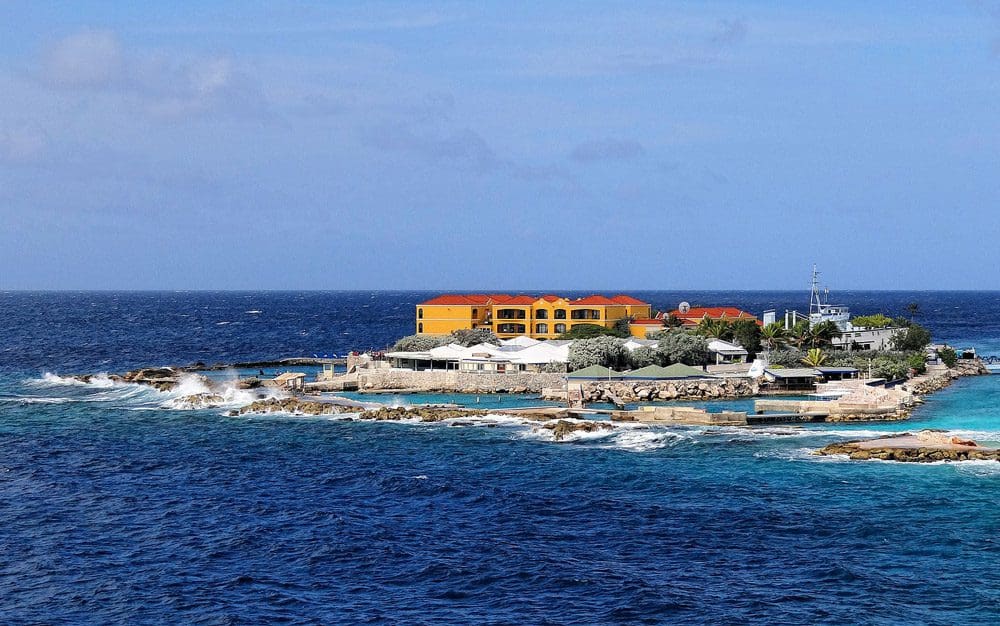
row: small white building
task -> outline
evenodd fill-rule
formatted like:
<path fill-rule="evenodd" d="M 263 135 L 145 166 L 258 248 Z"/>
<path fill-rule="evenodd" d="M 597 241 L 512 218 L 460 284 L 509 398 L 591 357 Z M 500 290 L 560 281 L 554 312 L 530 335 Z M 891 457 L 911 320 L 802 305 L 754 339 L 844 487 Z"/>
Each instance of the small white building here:
<path fill-rule="evenodd" d="M 708 348 L 714 359 L 716 365 L 738 363 L 746 363 L 748 356 L 748 352 L 743 346 L 718 339 L 713 339 L 708 344 Z"/>

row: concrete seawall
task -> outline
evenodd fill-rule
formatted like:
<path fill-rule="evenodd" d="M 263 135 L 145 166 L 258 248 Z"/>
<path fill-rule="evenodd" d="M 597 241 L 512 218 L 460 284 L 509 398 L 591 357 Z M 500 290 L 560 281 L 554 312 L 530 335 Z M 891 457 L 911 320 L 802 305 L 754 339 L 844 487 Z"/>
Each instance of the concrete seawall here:
<path fill-rule="evenodd" d="M 541 393 L 544 388 L 557 388 L 561 389 L 565 387 L 565 375 L 557 373 L 531 373 L 525 372 L 497 374 L 470 372 L 462 372 L 454 370 L 443 371 L 416 371 L 392 369 L 359 370 L 358 377 L 358 387 L 360 391 L 374 391 L 390 389 L 399 389 L 442 392 L 489 393 L 511 392 L 516 393 Z"/>

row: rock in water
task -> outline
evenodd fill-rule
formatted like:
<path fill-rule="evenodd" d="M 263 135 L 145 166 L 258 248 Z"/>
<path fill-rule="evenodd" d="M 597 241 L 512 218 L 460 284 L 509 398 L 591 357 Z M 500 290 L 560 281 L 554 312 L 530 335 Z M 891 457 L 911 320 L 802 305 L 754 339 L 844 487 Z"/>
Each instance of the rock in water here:
<path fill-rule="evenodd" d="M 589 432 L 593 432 L 601 430 L 611 430 L 615 427 L 609 423 L 588 420 L 584 421 L 573 422 L 566 420 L 559 420 L 554 424 L 547 424 L 542 427 L 553 431 L 553 437 L 555 441 L 561 441 L 568 435 L 576 431 Z"/>

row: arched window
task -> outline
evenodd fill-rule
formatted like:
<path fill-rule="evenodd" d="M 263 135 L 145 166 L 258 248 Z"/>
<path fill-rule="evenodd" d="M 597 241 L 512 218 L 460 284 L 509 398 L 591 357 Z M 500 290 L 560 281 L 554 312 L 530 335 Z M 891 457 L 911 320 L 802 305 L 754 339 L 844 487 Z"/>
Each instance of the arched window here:
<path fill-rule="evenodd" d="M 548 334 L 548 325 L 545 323 L 537 323 L 535 331 L 537 334 Z"/>
<path fill-rule="evenodd" d="M 536 319 L 548 319 L 548 311 L 544 309 L 542 309 L 537 311 L 535 315 Z"/>
<path fill-rule="evenodd" d="M 421 319 L 423 318 L 423 310 L 422 308 L 418 308 L 418 318 Z"/>
<path fill-rule="evenodd" d="M 566 331 L 566 324 L 562 323 L 558 323 L 554 325 L 554 332 L 557 333 L 565 333 Z"/>
<path fill-rule="evenodd" d="M 475 308 L 473 308 L 472 311 L 472 318 L 474 319 L 478 318 L 478 310 Z"/>
<path fill-rule="evenodd" d="M 422 333 L 423 331 L 423 325 L 422 323 L 418 323 L 418 333 Z"/>
<path fill-rule="evenodd" d="M 557 319 L 566 319 L 566 310 L 562 309 L 557 309 L 554 313 L 554 318 Z"/>

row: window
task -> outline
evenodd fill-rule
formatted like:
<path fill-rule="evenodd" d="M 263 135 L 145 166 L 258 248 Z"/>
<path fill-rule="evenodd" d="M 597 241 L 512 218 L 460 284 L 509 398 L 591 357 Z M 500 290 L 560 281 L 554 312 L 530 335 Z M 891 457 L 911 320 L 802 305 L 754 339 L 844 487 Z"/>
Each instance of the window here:
<path fill-rule="evenodd" d="M 566 312 L 566 310 L 562 309 L 558 309 L 554 311 L 554 318 L 557 319 L 567 319 Z"/>
<path fill-rule="evenodd" d="M 565 333 L 566 331 L 566 324 L 562 323 L 556 323 L 554 326 L 554 332 L 557 333 Z"/>
<path fill-rule="evenodd" d="M 542 310 L 538 310 L 536 313 L 536 319 L 548 319 L 548 311 L 543 309 Z"/>
<path fill-rule="evenodd" d="M 579 309 L 571 311 L 571 319 L 579 320 L 580 319 L 589 319 L 600 320 L 600 310 L 592 309 Z"/>
<path fill-rule="evenodd" d="M 472 318 L 474 319 L 478 318 L 478 310 L 475 308 L 473 308 L 472 311 Z"/>
<path fill-rule="evenodd" d="M 545 323 L 537 323 L 534 331 L 538 334 L 548 334 L 548 325 Z"/>
<path fill-rule="evenodd" d="M 505 324 L 497 324 L 497 332 L 503 334 L 523 334 L 525 331 L 525 324 L 503 323 Z"/>
<path fill-rule="evenodd" d="M 423 325 L 422 323 L 418 323 L 418 333 L 422 333 L 423 331 Z"/>
<path fill-rule="evenodd" d="M 500 309 L 497 313 L 497 319 L 525 319 L 526 315 L 524 310 L 520 309 Z"/>
<path fill-rule="evenodd" d="M 418 318 L 421 319 L 423 318 L 423 312 L 422 308 L 418 308 Z"/>

